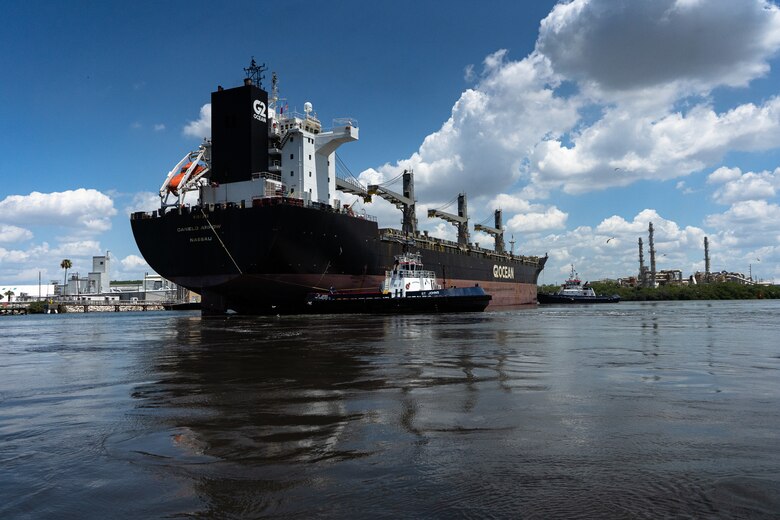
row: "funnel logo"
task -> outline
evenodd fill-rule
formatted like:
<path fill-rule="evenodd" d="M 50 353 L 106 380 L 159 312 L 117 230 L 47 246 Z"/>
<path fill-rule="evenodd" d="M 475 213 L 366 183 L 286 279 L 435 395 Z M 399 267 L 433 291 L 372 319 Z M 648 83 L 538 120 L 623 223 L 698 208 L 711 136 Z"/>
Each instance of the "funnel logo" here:
<path fill-rule="evenodd" d="M 265 103 L 259 100 L 254 100 L 253 105 L 254 113 L 253 117 L 259 121 L 265 123 L 267 120 L 267 115 L 266 111 L 267 109 Z"/>

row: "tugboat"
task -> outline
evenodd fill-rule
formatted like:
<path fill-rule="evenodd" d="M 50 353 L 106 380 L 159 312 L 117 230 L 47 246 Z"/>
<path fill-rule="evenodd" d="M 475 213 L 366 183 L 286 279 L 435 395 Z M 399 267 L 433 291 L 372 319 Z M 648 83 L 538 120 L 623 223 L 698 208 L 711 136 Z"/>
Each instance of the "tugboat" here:
<path fill-rule="evenodd" d="M 384 280 L 378 290 L 370 291 L 331 290 L 327 292 L 310 293 L 306 301 L 310 312 L 319 313 L 396 313 L 483 312 L 493 298 L 479 286 L 442 288 L 437 282 L 434 272 L 423 268 L 420 253 L 411 253 L 407 252 L 396 256 L 392 270 L 386 271 Z"/>
<path fill-rule="evenodd" d="M 541 304 L 561 304 L 584 303 L 616 303 L 620 301 L 619 295 L 603 296 L 598 296 L 588 282 L 582 283 L 572 265 L 569 279 L 563 284 L 558 292 L 554 293 L 538 293 L 538 302 Z"/>

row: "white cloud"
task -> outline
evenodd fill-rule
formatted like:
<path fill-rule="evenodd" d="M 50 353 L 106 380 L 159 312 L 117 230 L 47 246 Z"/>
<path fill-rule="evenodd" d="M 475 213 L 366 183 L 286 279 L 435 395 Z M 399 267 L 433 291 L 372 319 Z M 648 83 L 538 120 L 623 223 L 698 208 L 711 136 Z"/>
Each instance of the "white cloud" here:
<path fill-rule="evenodd" d="M 374 170 L 386 181 L 408 167 L 415 170 L 417 194 L 423 199 L 441 197 L 441 186 L 449 186 L 453 194 L 464 190 L 472 199 L 518 188 L 517 183 L 526 182 L 525 194 L 539 198 L 559 189 L 571 194 L 626 186 L 645 179 L 666 180 L 688 175 L 719 162 L 728 152 L 773 149 L 780 140 L 780 98 L 772 97 L 759 104 L 747 103 L 716 112 L 706 97 L 717 86 L 743 86 L 769 69 L 768 60 L 780 48 L 780 15 L 777 8 L 760 0 L 744 1 L 737 6 L 730 0 L 712 0 L 708 2 L 577 0 L 556 6 L 542 22 L 535 52 L 518 61 L 511 61 L 505 48 L 485 57 L 478 84 L 464 92 L 454 105 L 450 118 L 409 157 Z M 468 77 L 477 77 L 472 66 L 466 68 Z"/>
<path fill-rule="evenodd" d="M 31 239 L 33 236 L 32 232 L 24 228 L 0 223 L 0 243 L 7 243 L 18 242 Z"/>
<path fill-rule="evenodd" d="M 750 104 L 742 105 L 721 114 L 716 113 L 708 106 L 698 105 L 685 114 L 676 112 L 663 114 L 656 118 L 638 116 L 629 108 L 608 109 L 601 120 L 572 137 L 573 146 L 566 146 L 559 140 L 546 140 L 537 146 L 531 159 L 533 172 L 532 179 L 547 189 L 561 188 L 568 193 L 582 193 L 598 189 L 628 185 L 640 179 L 667 180 L 692 173 L 718 161 L 729 151 L 752 151 L 773 148 L 780 139 L 780 98 L 773 98 L 760 107 Z"/>
<path fill-rule="evenodd" d="M 506 51 L 501 50 L 485 58 L 483 75 L 477 86 L 464 92 L 454 105 L 450 117 L 438 131 L 426 137 L 419 150 L 410 157 L 393 165 L 387 164 L 377 169 L 383 181 L 395 177 L 405 169 L 414 169 L 416 194 L 423 200 L 442 197 L 442 186 L 449 186 L 453 196 L 460 192 L 467 192 L 470 198 L 491 196 L 512 186 L 521 176 L 525 157 L 542 138 L 566 132 L 576 123 L 578 104 L 572 100 L 556 97 L 550 85 L 556 81 L 543 57 L 533 55 L 518 62 L 505 62 Z"/>
<path fill-rule="evenodd" d="M 742 201 L 757 200 L 764 200 L 772 198 L 776 196 L 776 190 L 775 186 L 780 186 L 780 178 L 775 174 L 768 172 L 763 172 L 757 173 L 749 172 L 725 182 L 713 195 L 713 199 L 722 204 L 731 204 Z"/>
<path fill-rule="evenodd" d="M 707 184 L 718 184 L 723 183 L 737 179 L 739 179 L 742 173 L 740 168 L 736 168 L 720 167 L 711 173 L 707 178 Z"/>
<path fill-rule="evenodd" d="M 507 230 L 520 233 L 534 233 L 565 228 L 568 215 L 555 207 L 551 207 L 542 212 L 530 212 L 518 214 L 509 219 L 506 225 Z"/>
<path fill-rule="evenodd" d="M 35 225 L 58 226 L 70 228 L 77 228 L 80 232 L 90 234 L 103 232 L 111 228 L 111 219 L 116 213 L 112 199 L 98 190 L 81 188 L 76 190 L 48 193 L 33 192 L 28 195 L 11 195 L 0 201 L 0 220 L 11 223 L 20 223 L 26 225 Z"/>
<path fill-rule="evenodd" d="M 670 0 L 637 1 L 633 0 L 576 0 L 567 3 L 558 4 L 541 23 L 536 49 L 549 58 L 555 71 L 579 82 L 594 84 L 607 91 L 645 90 L 650 87 L 674 85 L 682 91 L 706 91 L 719 85 L 744 86 L 751 80 L 766 73 L 769 68 L 767 61 L 775 52 L 780 41 L 780 14 L 775 6 L 763 0 L 710 0 L 705 2 Z"/>
<path fill-rule="evenodd" d="M 201 138 L 208 138 L 211 134 L 211 103 L 201 106 L 199 119 L 187 123 L 183 129 L 183 134 L 186 136 Z"/>
<path fill-rule="evenodd" d="M 135 271 L 148 270 L 150 269 L 146 261 L 141 257 L 137 255 L 128 255 L 120 261 L 122 268 L 127 271 Z"/>
<path fill-rule="evenodd" d="M 545 283 L 561 282 L 569 272 L 572 262 L 583 277 L 591 280 L 609 277 L 637 275 L 639 269 L 638 250 L 638 238 L 643 240 L 645 266 L 650 264 L 648 233 L 649 222 L 653 222 L 657 269 L 682 269 L 686 276 L 702 268 L 704 230 L 691 226 L 682 226 L 660 215 L 654 209 L 645 209 L 629 220 L 617 215 L 606 218 L 595 227 L 583 226 L 558 234 L 534 235 L 521 245 L 524 251 L 531 252 L 549 251 L 550 256 L 541 281 Z"/>
<path fill-rule="evenodd" d="M 139 192 L 132 195 L 131 202 L 124 209 L 124 214 L 129 215 L 135 212 L 142 211 L 146 211 L 148 212 L 156 210 L 160 208 L 160 198 L 158 193 L 154 192 Z"/>
<path fill-rule="evenodd" d="M 153 127 L 156 132 L 159 132 L 165 130 L 166 126 L 164 124 L 160 123 L 156 124 Z"/>

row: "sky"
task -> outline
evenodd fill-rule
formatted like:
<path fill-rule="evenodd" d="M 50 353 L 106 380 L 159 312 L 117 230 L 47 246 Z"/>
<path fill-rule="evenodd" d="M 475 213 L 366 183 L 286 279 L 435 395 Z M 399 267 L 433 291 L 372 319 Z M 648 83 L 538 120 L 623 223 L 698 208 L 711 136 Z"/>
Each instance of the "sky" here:
<path fill-rule="evenodd" d="M 218 86 L 238 86 L 252 57 L 277 74 L 281 96 L 298 112 L 308 100 L 325 127 L 338 117 L 358 119 L 361 140 L 342 146 L 337 153 L 353 175 L 366 184 L 390 181 L 405 169 L 414 169 L 419 227 L 441 238 L 456 239 L 453 225 L 426 217 L 428 209 L 444 207 L 461 192 L 467 193 L 470 222 L 492 225 L 493 209 L 502 209 L 506 236 L 517 254 L 550 255 L 539 283 L 562 283 L 573 264 L 584 280 L 625 277 L 638 273 L 638 238 L 643 238 L 648 263 L 648 223 L 654 223 L 657 269 L 680 269 L 685 277 L 704 269 L 703 239 L 708 236 L 712 271 L 737 271 L 780 284 L 780 8 L 771 0 L 573 0 L 568 2 L 499 0 L 478 4 L 466 0 L 370 2 L 351 0 L 332 2 L 198 1 L 136 2 L 0 0 L 0 227 L 0 284 L 12 286 L 62 279 L 61 259 L 70 258 L 73 272 L 89 273 L 92 256 L 111 252 L 113 280 L 139 279 L 151 271 L 136 247 L 129 224 L 130 212 L 159 208 L 158 191 L 169 169 L 210 134 L 210 94 Z M 401 213 L 387 202 L 376 200 L 362 205 L 384 227 L 400 227 Z M 471 240 L 492 248 L 492 237 L 472 231 Z"/>

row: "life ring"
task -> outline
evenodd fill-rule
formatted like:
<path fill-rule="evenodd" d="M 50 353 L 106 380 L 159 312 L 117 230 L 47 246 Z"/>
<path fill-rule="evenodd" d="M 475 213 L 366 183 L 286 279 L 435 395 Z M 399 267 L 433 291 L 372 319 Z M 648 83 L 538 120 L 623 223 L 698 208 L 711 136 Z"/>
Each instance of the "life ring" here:
<path fill-rule="evenodd" d="M 407 291 L 410 287 L 410 283 L 407 283 L 405 287 Z"/>

